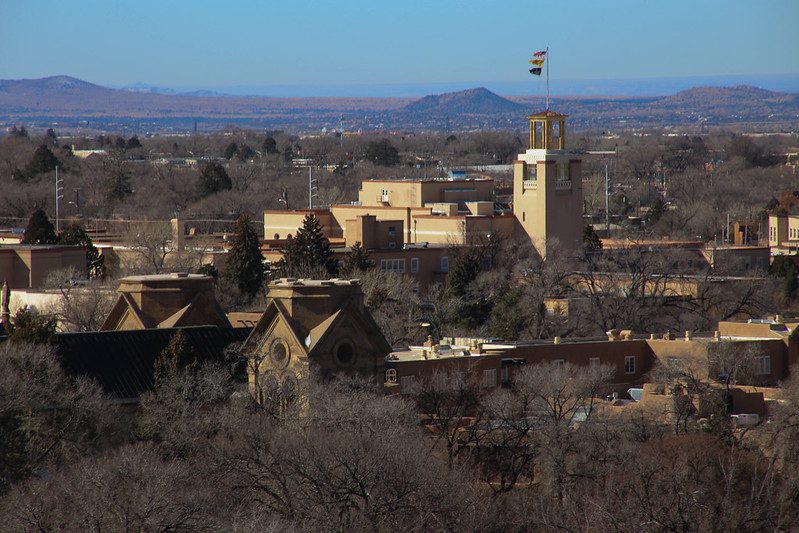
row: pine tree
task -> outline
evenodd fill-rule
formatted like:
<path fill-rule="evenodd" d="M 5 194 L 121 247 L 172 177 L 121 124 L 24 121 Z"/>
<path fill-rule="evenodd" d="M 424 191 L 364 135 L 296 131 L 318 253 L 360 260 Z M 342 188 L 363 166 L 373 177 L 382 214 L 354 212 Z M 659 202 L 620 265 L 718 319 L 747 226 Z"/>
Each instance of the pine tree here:
<path fill-rule="evenodd" d="M 51 315 L 41 314 L 33 310 L 29 310 L 25 308 L 20 308 L 15 315 L 12 324 L 12 329 L 9 337 L 13 342 L 36 343 L 40 343 L 45 344 L 49 343 L 55 333 L 56 325 L 56 319 Z"/>
<path fill-rule="evenodd" d="M 587 224 L 584 229 L 583 236 L 582 235 L 583 245 L 584 249 L 588 251 L 597 251 L 602 249 L 603 245 L 601 240 L 591 224 Z"/>
<path fill-rule="evenodd" d="M 356 242 L 351 248 L 344 260 L 344 264 L 342 270 L 351 276 L 358 272 L 362 272 L 372 268 L 376 265 L 369 257 L 368 253 L 361 243 L 362 242 Z"/>
<path fill-rule="evenodd" d="M 87 277 L 91 279 L 99 279 L 105 277 L 105 271 L 104 258 L 93 244 L 92 240 L 83 227 L 76 223 L 72 223 L 59 234 L 58 239 L 59 244 L 85 246 L 87 250 L 86 252 L 87 266 Z"/>
<path fill-rule="evenodd" d="M 239 151 L 238 145 L 234 142 L 230 142 L 226 147 L 223 153 L 223 157 L 228 160 L 232 159 Z"/>
<path fill-rule="evenodd" d="M 264 274 L 263 257 L 261 253 L 259 239 L 255 231 L 251 226 L 250 219 L 243 214 L 237 221 L 232 244 L 223 276 L 238 288 L 241 293 L 252 297 L 262 288 L 264 281 Z"/>
<path fill-rule="evenodd" d="M 267 154 L 275 154 L 279 153 L 276 140 L 272 136 L 268 136 L 264 141 L 262 147 L 262 151 Z"/>
<path fill-rule="evenodd" d="M 214 161 L 205 166 L 200 176 L 200 183 L 201 195 L 204 197 L 224 190 L 228 190 L 232 188 L 232 182 L 225 169 L 220 163 Z"/>
<path fill-rule="evenodd" d="M 53 224 L 49 220 L 46 214 L 42 209 L 37 209 L 31 216 L 25 231 L 21 243 L 26 244 L 54 244 L 58 241 Z"/>
<path fill-rule="evenodd" d="M 312 272 L 316 269 L 322 267 L 329 275 L 334 275 L 338 270 L 338 262 L 334 257 L 329 242 L 322 232 L 323 227 L 315 215 L 309 214 L 304 219 L 301 227 L 294 238 L 289 237 L 281 265 L 288 275 L 301 272 Z"/>
<path fill-rule="evenodd" d="M 383 140 L 369 142 L 366 147 L 365 154 L 365 158 L 378 165 L 385 166 L 394 166 L 400 162 L 399 154 L 398 151 L 388 139 L 381 139 Z"/>
<path fill-rule="evenodd" d="M 61 162 L 59 160 L 47 146 L 43 144 L 38 147 L 25 169 L 26 175 L 30 177 L 53 171 L 57 166 L 61 166 Z"/>
<path fill-rule="evenodd" d="M 154 364 L 154 378 L 156 385 L 176 376 L 179 371 L 196 367 L 197 363 L 191 344 L 183 331 L 179 329 L 172 336 L 168 344 L 164 349 Z"/>

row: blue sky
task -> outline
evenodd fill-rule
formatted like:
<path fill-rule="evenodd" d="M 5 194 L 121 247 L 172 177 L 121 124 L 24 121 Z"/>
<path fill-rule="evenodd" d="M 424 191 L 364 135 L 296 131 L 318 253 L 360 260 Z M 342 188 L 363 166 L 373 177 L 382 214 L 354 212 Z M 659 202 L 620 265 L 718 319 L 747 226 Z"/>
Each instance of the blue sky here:
<path fill-rule="evenodd" d="M 551 0 L 547 1 L 357 0 L 284 1 L 141 0 L 0 0 L 0 78 L 40 77 L 62 73 L 105 85 L 118 86 L 140 82 L 161 86 L 202 87 L 277 85 L 437 84 L 488 80 L 513 83 L 530 81 L 526 62 L 533 50 L 549 45 L 552 80 L 592 80 L 713 76 L 799 75 L 799 0 Z"/>

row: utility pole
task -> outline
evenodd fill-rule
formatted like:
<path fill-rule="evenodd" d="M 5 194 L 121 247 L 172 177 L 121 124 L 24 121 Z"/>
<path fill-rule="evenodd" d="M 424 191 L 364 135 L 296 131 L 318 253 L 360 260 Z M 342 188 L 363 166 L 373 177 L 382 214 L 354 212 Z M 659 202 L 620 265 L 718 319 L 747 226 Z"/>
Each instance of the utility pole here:
<path fill-rule="evenodd" d="M 313 203 L 314 189 L 319 189 L 313 184 L 319 180 L 312 179 L 312 167 L 309 163 L 308 169 L 309 169 L 308 183 L 309 189 L 309 209 L 313 209 Z"/>
<path fill-rule="evenodd" d="M 343 147 L 344 134 L 343 129 L 343 114 L 340 114 L 340 147 Z"/>
<path fill-rule="evenodd" d="M 609 189 L 608 166 L 606 162 L 605 167 L 605 208 L 606 228 L 606 232 L 609 232 L 610 227 L 609 206 Z"/>
<path fill-rule="evenodd" d="M 64 180 L 59 180 L 58 175 L 58 165 L 55 168 L 55 230 L 57 234 L 59 231 L 59 200 L 64 197 L 59 194 L 63 191 L 63 187 L 60 187 Z"/>

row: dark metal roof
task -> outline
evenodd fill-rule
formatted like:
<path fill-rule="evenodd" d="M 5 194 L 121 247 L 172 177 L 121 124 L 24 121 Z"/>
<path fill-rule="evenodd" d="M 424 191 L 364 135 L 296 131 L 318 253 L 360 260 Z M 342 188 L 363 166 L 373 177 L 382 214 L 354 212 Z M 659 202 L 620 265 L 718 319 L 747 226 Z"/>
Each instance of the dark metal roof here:
<path fill-rule="evenodd" d="M 53 341 L 63 366 L 68 372 L 95 379 L 108 395 L 118 399 L 135 399 L 154 386 L 154 364 L 176 331 L 182 330 L 193 348 L 198 361 L 223 361 L 225 348 L 231 343 L 244 341 L 250 333 L 250 328 L 220 328 L 216 326 L 193 326 L 194 327 L 148 329 L 123 331 L 105 331 L 55 334 Z"/>

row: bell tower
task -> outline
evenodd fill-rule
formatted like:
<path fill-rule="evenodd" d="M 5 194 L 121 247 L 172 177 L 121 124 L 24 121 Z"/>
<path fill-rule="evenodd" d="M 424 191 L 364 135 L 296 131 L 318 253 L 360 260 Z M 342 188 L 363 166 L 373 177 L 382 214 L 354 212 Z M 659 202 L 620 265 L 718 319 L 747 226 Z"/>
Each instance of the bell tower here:
<path fill-rule="evenodd" d="M 579 246 L 582 235 L 582 221 L 583 199 L 581 173 L 581 161 L 576 153 L 566 149 L 566 115 L 547 110 L 528 117 L 530 126 L 528 150 L 518 156 L 514 164 L 513 199 L 513 212 L 517 220 L 516 231 L 518 237 L 529 239 L 542 256 L 546 254 L 547 247 L 557 241 L 562 247 L 573 249 Z"/>

